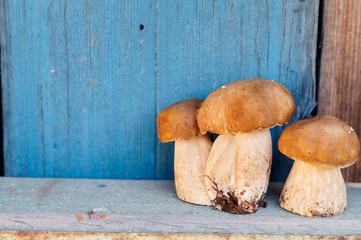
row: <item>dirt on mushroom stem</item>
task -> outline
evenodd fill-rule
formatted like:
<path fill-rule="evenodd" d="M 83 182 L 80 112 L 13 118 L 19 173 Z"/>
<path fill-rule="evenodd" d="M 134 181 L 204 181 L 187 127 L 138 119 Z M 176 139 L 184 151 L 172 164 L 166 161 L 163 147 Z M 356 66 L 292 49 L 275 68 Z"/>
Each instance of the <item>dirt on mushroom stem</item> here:
<path fill-rule="evenodd" d="M 213 183 L 213 190 L 217 191 L 216 192 L 216 196 L 215 199 L 211 200 L 214 206 L 218 209 L 218 207 L 223 211 L 233 214 L 249 214 L 257 211 L 260 206 L 265 208 L 266 206 L 267 208 L 267 203 L 263 199 L 265 195 L 265 193 L 263 193 L 260 199 L 256 201 L 244 201 L 239 204 L 239 200 L 236 195 L 234 191 L 230 191 L 226 193 L 223 192 L 223 190 L 219 190 L 218 185 L 215 180 L 215 179 L 212 180 L 209 176 L 205 176 Z M 245 192 L 244 190 L 241 194 Z"/>

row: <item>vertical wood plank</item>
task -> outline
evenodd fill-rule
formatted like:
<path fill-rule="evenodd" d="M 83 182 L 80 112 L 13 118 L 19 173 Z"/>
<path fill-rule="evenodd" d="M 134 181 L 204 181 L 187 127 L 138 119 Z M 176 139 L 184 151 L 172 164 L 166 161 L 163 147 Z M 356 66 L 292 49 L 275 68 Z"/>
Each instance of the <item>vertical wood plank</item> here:
<path fill-rule="evenodd" d="M 3 159 L 11 154 L 5 151 L 7 141 L 4 139 L 9 135 L 6 132 L 6 127 L 4 127 L 6 123 L 6 119 L 8 119 L 9 113 L 9 108 L 5 107 L 8 104 L 7 99 L 9 99 L 9 91 L 2 90 L 7 87 L 6 86 L 7 79 L 9 79 L 12 73 L 9 71 L 11 63 L 10 58 L 6 59 L 5 58 L 10 55 L 11 50 L 11 46 L 9 36 L 9 18 L 7 13 L 8 11 L 8 4 L 4 1 L 0 1 L 0 46 L 1 50 L 0 63 L 1 72 L 0 73 L 1 86 L 2 86 L 1 90 L 2 106 L 2 121 L 3 125 L 2 132 L 3 138 L 2 151 Z M 2 175 L 4 175 L 4 169 L 2 169 Z M 7 71 L 3 71 L 6 67 Z M 3 167 L 5 162 L 2 162 Z"/>
<path fill-rule="evenodd" d="M 158 111 L 175 102 L 188 98 L 199 98 L 204 99 L 211 92 L 224 84 L 241 79 L 258 77 L 272 79 L 286 85 L 298 105 L 292 121 L 308 116 L 315 105 L 315 60 L 317 36 L 318 1 L 283 1 L 273 0 L 247 1 L 188 1 L 171 1 L 160 1 L 159 10 L 159 22 L 158 83 Z M 277 140 L 283 128 L 277 127 L 272 130 L 274 149 L 273 165 L 271 175 L 271 180 L 278 181 L 285 180 L 292 165 L 293 161 L 287 159 L 277 151 Z M 172 178 L 172 162 L 173 143 L 163 144 L 158 141 L 157 178 Z"/>
<path fill-rule="evenodd" d="M 353 127 L 361 139 L 361 43 L 361 1 L 357 0 L 350 0 L 346 1 L 338 0 L 326 0 L 324 4 L 323 33 L 323 44 L 321 64 L 319 90 L 318 92 L 319 96 L 318 115 L 326 114 L 335 116 L 345 121 Z M 359 160 L 356 164 L 342 171 L 346 181 L 351 182 L 361 182 L 361 164 Z"/>
<path fill-rule="evenodd" d="M 39 21 L 36 28 L 27 27 L 22 23 L 31 22 L 38 20 L 40 14 L 37 10 L 34 14 L 28 14 L 25 10 L 27 6 L 25 1 L 16 3 L 12 2 L 3 1 L 4 41 L 2 45 L 4 50 L 2 65 L 2 81 L 4 121 L 4 136 L 5 174 L 7 174 L 7 167 L 20 176 L 40 176 L 44 174 L 44 168 L 42 128 L 42 112 L 37 110 L 41 101 L 41 92 L 39 75 L 43 74 L 43 70 L 37 67 L 43 59 L 39 58 L 42 53 L 40 51 L 35 54 L 30 53 L 27 49 L 37 49 L 41 46 L 46 44 L 45 40 L 41 38 L 36 41 L 31 41 L 32 38 L 37 38 L 42 30 L 44 30 L 44 22 Z M 19 33 L 20 37 L 14 37 L 13 32 L 15 28 Z M 29 7 L 29 12 L 38 6 L 39 3 Z M 25 156 L 28 161 L 24 161 Z M 7 163 L 11 158 L 11 163 Z"/>
<path fill-rule="evenodd" d="M 3 66 L 2 65 L 2 59 L 3 59 L 2 55 L 2 51 L 3 43 L 5 42 L 4 35 L 5 35 L 3 30 L 2 32 L 0 29 L 0 82 L 2 82 L 2 75 L 1 70 Z M 1 0 L 0 3 L 0 28 L 2 28 L 6 25 L 4 17 L 4 4 Z M 0 176 L 4 176 L 4 154 L 2 151 L 0 157 Z M 3 145 L 4 147 L 3 140 L 4 131 L 3 128 L 3 115 L 1 115 L 1 139 L 0 143 L 2 147 Z M 1 100 L 1 109 L 2 107 L 2 97 L 3 93 L 0 91 L 1 92 L 0 96 Z M 3 114 L 2 112 L 1 110 L 1 114 Z"/>
<path fill-rule="evenodd" d="M 90 1 L 4 1 L 5 33 L 4 31 L 6 54 L 4 63 L 5 75 L 3 86 L 5 93 L 4 99 L 5 127 L 5 146 L 6 164 L 5 175 L 10 176 L 57 177 L 128 178 L 142 178 L 149 179 L 154 177 L 154 147 L 155 112 L 154 51 L 154 39 L 155 13 L 151 1 L 112 1 L 108 2 Z M 145 29 L 141 32 L 139 24 L 145 24 Z"/>

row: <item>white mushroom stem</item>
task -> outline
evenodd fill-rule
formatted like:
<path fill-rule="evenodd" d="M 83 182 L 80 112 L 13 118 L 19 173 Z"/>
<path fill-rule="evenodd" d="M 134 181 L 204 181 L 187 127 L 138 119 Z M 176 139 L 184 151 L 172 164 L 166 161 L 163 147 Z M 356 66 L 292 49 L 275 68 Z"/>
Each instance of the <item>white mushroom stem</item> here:
<path fill-rule="evenodd" d="M 272 159 L 272 142 L 269 130 L 256 130 L 249 133 L 239 133 L 235 135 L 220 135 L 214 143 L 210 154 L 206 164 L 205 177 L 206 188 L 209 196 L 216 208 L 232 213 L 241 214 L 246 214 L 258 211 L 259 205 L 263 205 L 263 198 L 266 193 L 268 185 Z"/>
<path fill-rule="evenodd" d="M 212 143 L 208 135 L 204 135 L 199 137 L 195 137 L 188 140 L 179 140 L 175 141 L 174 171 L 175 185 L 178 198 L 184 201 L 201 205 L 211 205 L 211 203 L 204 186 L 204 181 L 203 177 L 205 164 L 212 146 Z"/>
<path fill-rule="evenodd" d="M 346 187 L 341 173 L 340 168 L 319 166 L 313 165 L 300 161 L 295 161 L 290 173 L 285 183 L 280 199 L 280 206 L 285 209 L 294 213 L 309 217 L 321 217 L 337 215 L 345 211 L 347 205 L 346 194 Z"/>

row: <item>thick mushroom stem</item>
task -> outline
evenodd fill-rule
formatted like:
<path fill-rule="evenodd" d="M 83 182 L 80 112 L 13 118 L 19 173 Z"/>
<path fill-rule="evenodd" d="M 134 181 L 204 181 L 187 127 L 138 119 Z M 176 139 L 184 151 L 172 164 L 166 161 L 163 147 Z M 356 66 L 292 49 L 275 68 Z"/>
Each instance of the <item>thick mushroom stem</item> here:
<path fill-rule="evenodd" d="M 204 181 L 203 177 L 205 165 L 212 146 L 212 142 L 207 134 L 202 136 L 196 137 L 186 140 L 176 140 L 175 143 L 174 170 L 175 185 L 178 198 L 184 201 L 201 205 L 211 205 L 211 203 L 204 186 Z"/>
<path fill-rule="evenodd" d="M 208 194 L 214 206 L 218 209 L 236 214 L 247 214 L 258 211 L 259 206 L 264 206 L 263 199 L 266 193 L 268 185 L 272 159 L 272 144 L 270 130 L 255 130 L 249 133 L 239 133 L 235 135 L 220 135 L 214 143 L 206 164 L 205 177 L 205 182 Z"/>
<path fill-rule="evenodd" d="M 280 198 L 280 206 L 286 210 L 303 216 L 312 217 L 323 217 L 337 215 L 345 211 L 347 205 L 346 194 L 346 187 L 340 169 L 336 167 L 329 167 L 312 165 L 301 161 L 295 161 L 290 173 L 287 179 Z"/>

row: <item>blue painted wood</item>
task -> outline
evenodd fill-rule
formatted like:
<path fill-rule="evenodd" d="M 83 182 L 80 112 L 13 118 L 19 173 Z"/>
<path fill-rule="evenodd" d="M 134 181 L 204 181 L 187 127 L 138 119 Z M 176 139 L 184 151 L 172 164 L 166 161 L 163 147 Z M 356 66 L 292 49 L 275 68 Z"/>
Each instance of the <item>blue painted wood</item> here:
<path fill-rule="evenodd" d="M 204 99 L 209 93 L 224 84 L 238 79 L 258 77 L 273 79 L 285 85 L 294 97 L 298 108 L 292 120 L 301 118 L 309 114 L 315 104 L 315 60 L 319 0 L 299 1 L 258 0 L 254 1 L 175 1 L 146 0 L 126 1 L 106 1 L 2 0 L 2 73 L 5 169 L 6 176 L 57 177 L 173 179 L 173 143 L 161 144 L 157 138 L 155 120 L 158 113 L 167 106 L 177 101 L 193 97 Z M 275 146 L 272 180 L 284 180 L 292 163 L 281 156 L 276 149 L 276 143 L 282 127 L 272 131 Z"/>
<path fill-rule="evenodd" d="M 158 57 L 159 61 L 157 78 L 159 83 L 158 111 L 171 104 L 186 98 L 198 98 L 205 99 L 208 94 L 220 86 L 235 80 L 258 77 L 272 79 L 285 85 L 296 100 L 297 108 L 292 121 L 302 118 L 309 114 L 315 105 L 315 64 L 317 33 L 318 1 L 281 1 L 277 0 L 261 1 L 231 1 L 226 4 L 222 1 L 196 1 L 161 1 L 159 17 L 159 50 Z M 274 157 L 271 178 L 276 181 L 285 180 L 293 162 L 281 155 L 277 149 L 277 140 L 283 128 L 278 127 L 272 130 L 274 149 Z M 158 142 L 157 177 L 162 178 L 171 178 L 172 161 L 171 163 L 172 144 L 165 145 Z"/>

